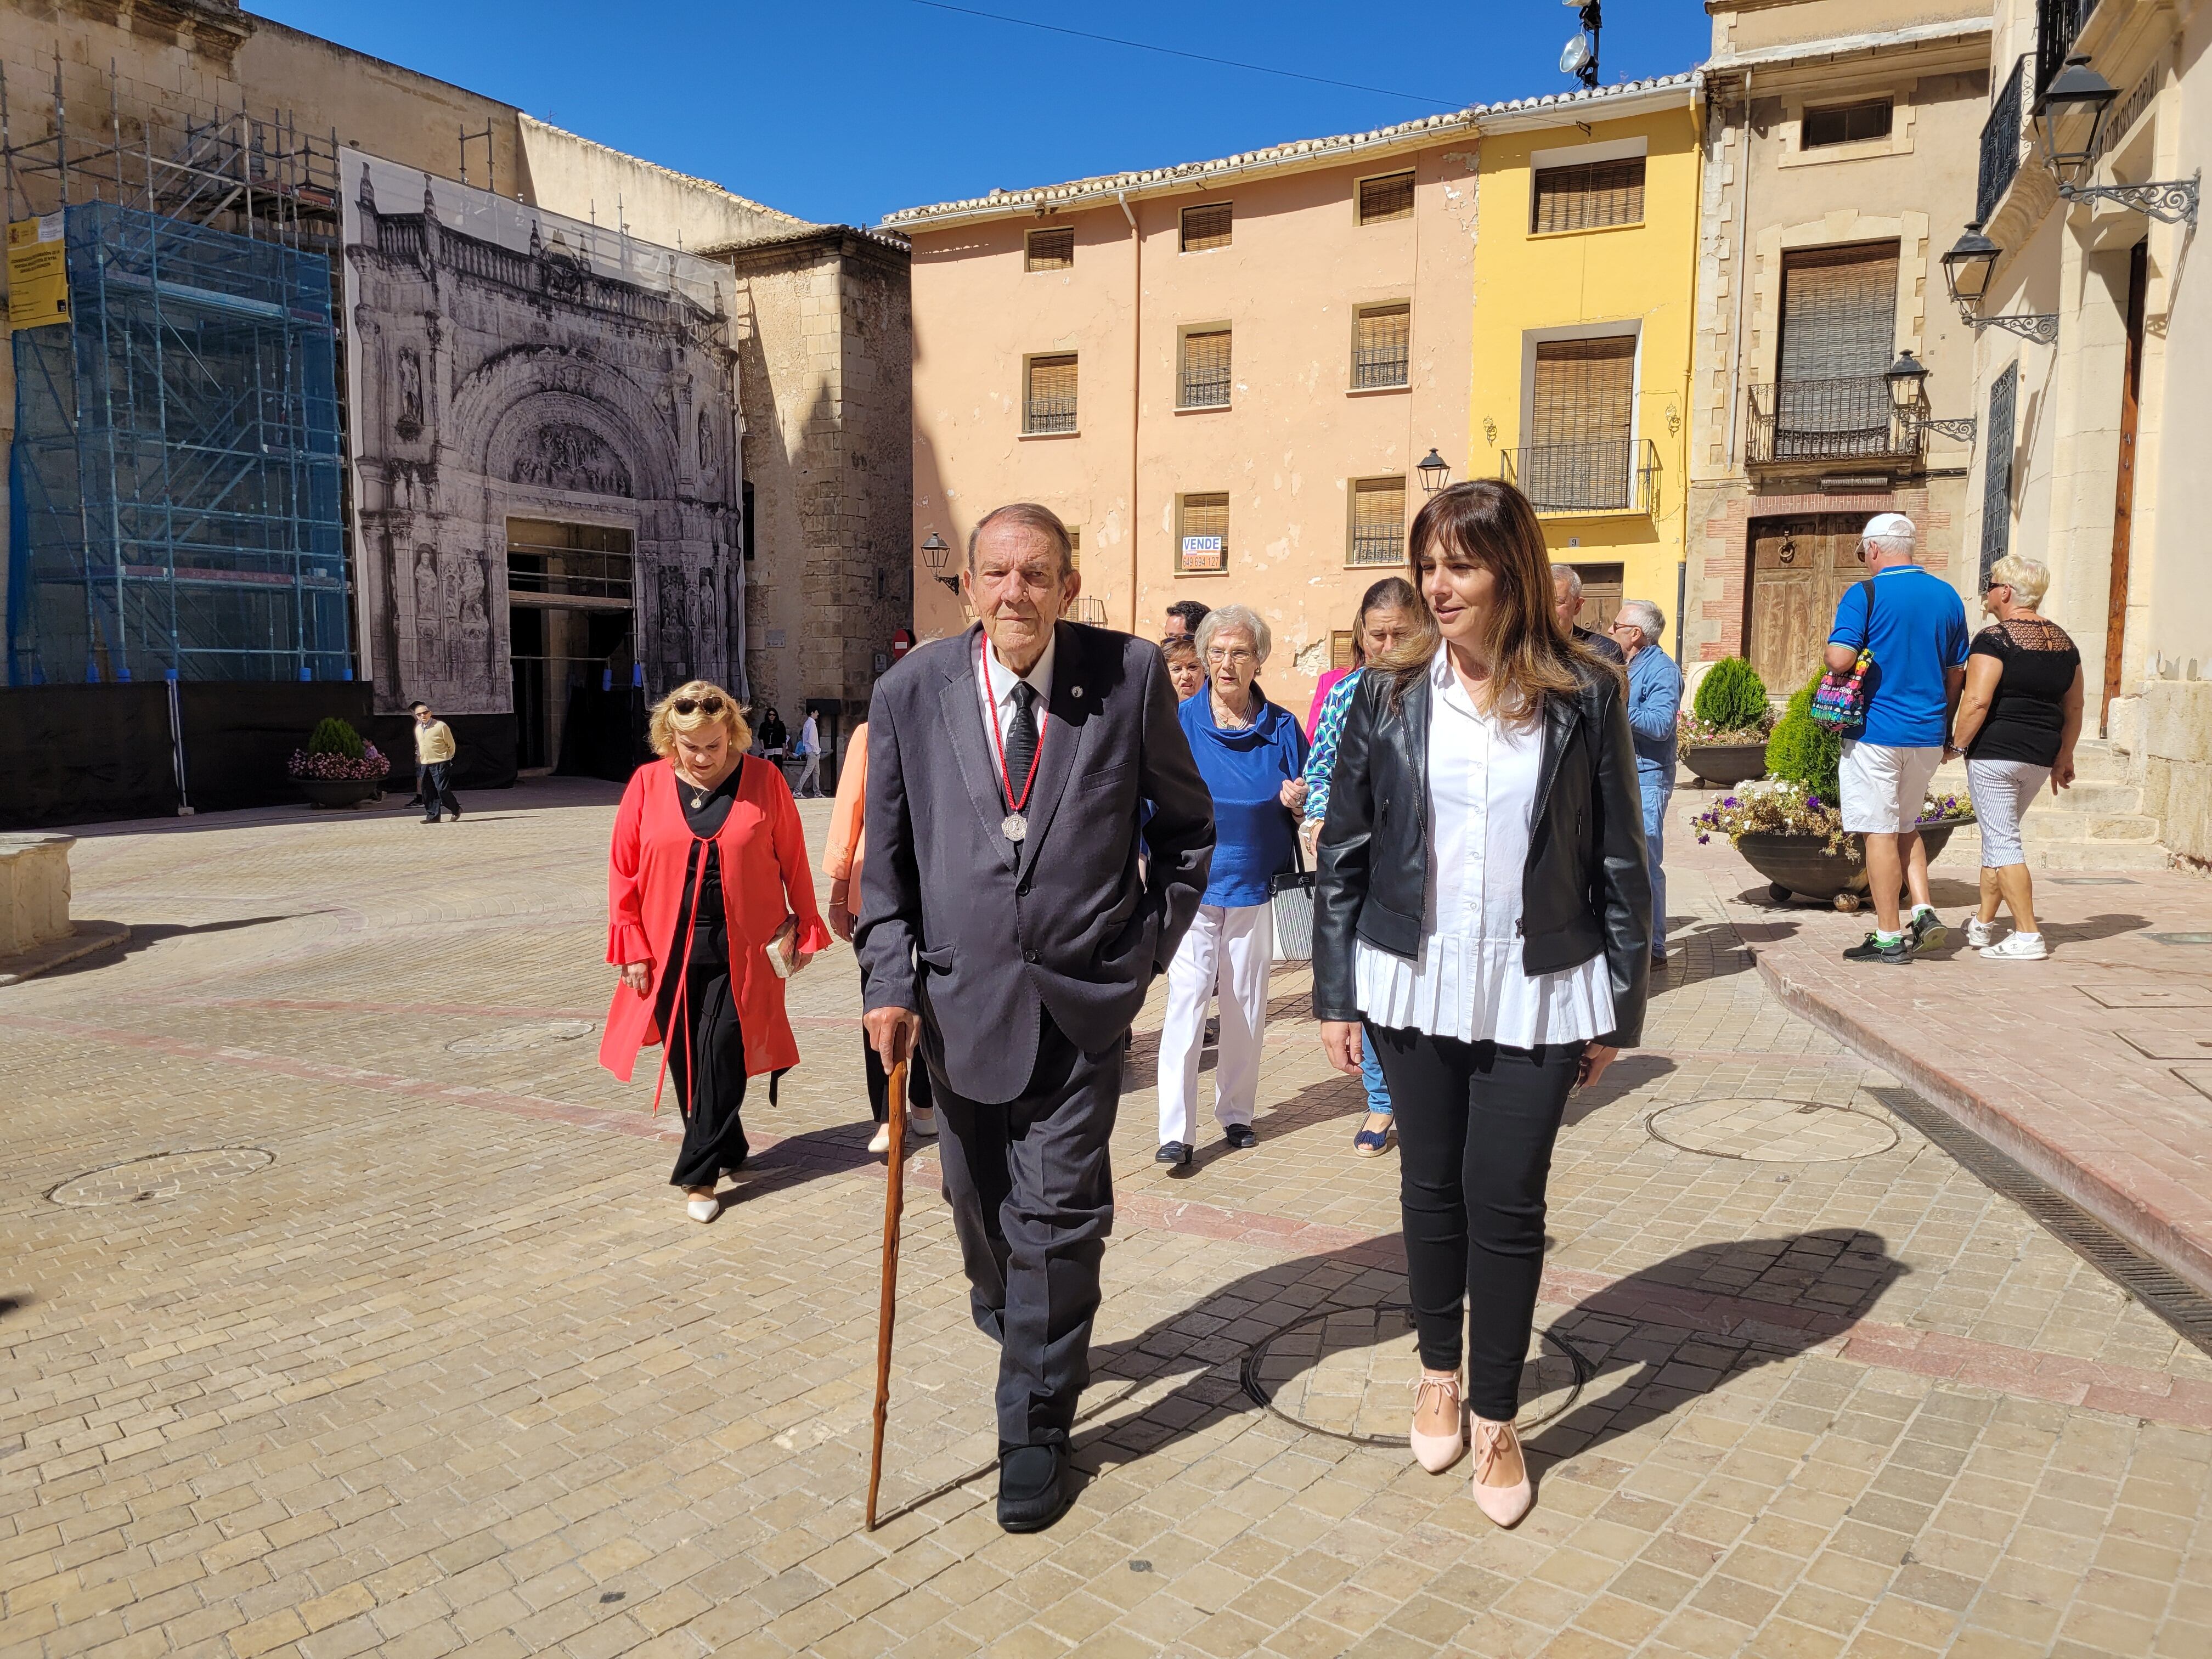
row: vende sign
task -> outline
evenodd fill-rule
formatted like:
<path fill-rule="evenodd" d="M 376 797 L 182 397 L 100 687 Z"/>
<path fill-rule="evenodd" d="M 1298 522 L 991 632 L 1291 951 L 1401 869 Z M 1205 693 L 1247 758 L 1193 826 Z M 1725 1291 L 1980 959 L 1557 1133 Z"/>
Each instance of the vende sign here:
<path fill-rule="evenodd" d="M 1219 570 L 1224 568 L 1224 538 L 1216 535 L 1186 536 L 1182 538 L 1182 567 L 1186 570 Z"/>

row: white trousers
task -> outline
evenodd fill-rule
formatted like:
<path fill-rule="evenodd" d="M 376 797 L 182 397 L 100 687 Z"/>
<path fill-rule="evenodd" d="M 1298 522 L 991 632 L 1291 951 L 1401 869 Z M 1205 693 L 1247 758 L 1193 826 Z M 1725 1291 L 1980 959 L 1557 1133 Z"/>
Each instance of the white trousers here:
<path fill-rule="evenodd" d="M 1997 868 L 2026 863 L 2021 819 L 2050 776 L 2051 769 L 2024 761 L 1969 758 L 1966 763 L 1972 801 L 1979 823 L 1983 867 Z"/>
<path fill-rule="evenodd" d="M 1215 1118 L 1223 1127 L 1254 1122 L 1273 950 L 1272 909 L 1267 904 L 1230 907 L 1201 904 L 1168 969 L 1168 994 L 1158 1057 L 1159 1141 L 1192 1143 L 1204 1027 L 1209 1000 L 1218 993 L 1220 1030 L 1217 1052 Z"/>

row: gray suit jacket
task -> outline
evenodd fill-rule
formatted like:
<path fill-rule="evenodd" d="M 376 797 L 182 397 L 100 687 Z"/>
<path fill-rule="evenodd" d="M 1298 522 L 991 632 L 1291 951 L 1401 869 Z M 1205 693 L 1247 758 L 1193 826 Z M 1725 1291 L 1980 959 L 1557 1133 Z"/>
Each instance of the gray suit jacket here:
<path fill-rule="evenodd" d="M 1207 879 L 1214 839 L 1212 799 L 1191 757 L 1159 649 L 1125 634 L 1062 622 L 1057 627 L 1054 679 L 1024 842 L 1008 842 L 1000 827 L 1006 812 L 976 676 L 981 625 L 915 651 L 877 683 L 870 706 L 865 870 L 855 944 L 866 975 L 865 1006 L 920 1010 L 934 1059 L 954 1091 L 974 1101 L 998 1103 L 1018 1097 L 1035 1068 L 1042 1009 L 1083 1053 L 1096 1053 L 1123 1039 L 1155 975 L 1164 970 L 1194 915 Z M 1150 858 L 1146 878 L 1137 870 L 1140 826 Z"/>

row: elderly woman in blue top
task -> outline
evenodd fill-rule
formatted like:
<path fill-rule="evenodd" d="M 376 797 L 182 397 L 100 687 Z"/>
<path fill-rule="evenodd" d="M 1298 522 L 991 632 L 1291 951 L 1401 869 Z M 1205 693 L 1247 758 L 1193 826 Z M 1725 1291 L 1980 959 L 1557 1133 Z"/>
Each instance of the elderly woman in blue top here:
<path fill-rule="evenodd" d="M 1331 777 L 1347 710 L 1367 661 L 1413 637 L 1419 630 L 1421 609 L 1418 594 L 1406 578 L 1393 576 L 1376 581 L 1365 592 L 1354 621 L 1355 666 L 1328 690 L 1313 722 L 1312 742 L 1304 775 L 1307 787 L 1302 837 L 1309 859 L 1312 859 L 1328 805 Z M 1395 1116 L 1382 1067 L 1370 1044 L 1363 1052 L 1362 1072 L 1367 1109 L 1362 1126 L 1355 1133 L 1352 1149 L 1358 1157 L 1378 1157 L 1386 1151 Z"/>
<path fill-rule="evenodd" d="M 1217 836 L 1210 878 L 1198 915 L 1168 968 L 1168 1002 L 1161 1036 L 1158 1069 L 1160 1138 L 1158 1162 L 1179 1165 L 1190 1163 L 1203 1029 L 1208 1000 L 1218 993 L 1221 1024 L 1217 1057 L 1215 1115 L 1231 1148 L 1251 1147 L 1273 943 L 1269 877 L 1292 867 L 1297 815 L 1305 801 L 1306 738 L 1292 714 L 1267 699 L 1255 680 L 1273 642 L 1267 622 L 1248 607 L 1230 605 L 1212 610 L 1198 628 L 1196 641 L 1206 673 L 1206 686 L 1180 704 L 1180 720 L 1213 802 Z"/>
<path fill-rule="evenodd" d="M 1677 726 L 1682 686 L 1680 670 L 1656 643 L 1665 630 L 1664 614 L 1651 601 L 1631 600 L 1622 604 L 1608 633 L 1627 658 L 1627 710 L 1641 794 L 1652 904 L 1650 938 L 1654 967 L 1666 962 L 1665 878 L 1662 866 L 1665 818 L 1675 778 Z"/>

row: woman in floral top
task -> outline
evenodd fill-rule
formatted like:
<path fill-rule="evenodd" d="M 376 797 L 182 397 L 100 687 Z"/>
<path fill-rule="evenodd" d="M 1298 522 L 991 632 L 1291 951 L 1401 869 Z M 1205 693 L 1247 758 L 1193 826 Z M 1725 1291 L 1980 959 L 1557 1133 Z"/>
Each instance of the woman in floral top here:
<path fill-rule="evenodd" d="M 1355 619 L 1354 644 L 1355 665 L 1328 689 L 1314 722 L 1308 761 L 1303 776 L 1307 787 L 1301 842 L 1310 861 L 1329 802 L 1331 775 L 1346 716 L 1366 660 L 1409 637 L 1415 630 L 1421 602 L 1409 581 L 1395 575 L 1377 581 L 1366 591 Z M 1393 1121 L 1393 1109 L 1379 1064 L 1370 1047 L 1364 1048 L 1362 1072 L 1369 1109 L 1352 1145 L 1357 1156 L 1376 1157 L 1387 1150 Z"/>

